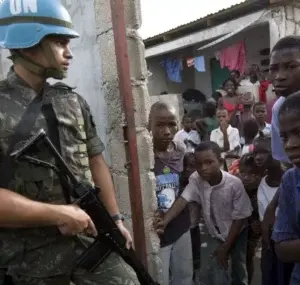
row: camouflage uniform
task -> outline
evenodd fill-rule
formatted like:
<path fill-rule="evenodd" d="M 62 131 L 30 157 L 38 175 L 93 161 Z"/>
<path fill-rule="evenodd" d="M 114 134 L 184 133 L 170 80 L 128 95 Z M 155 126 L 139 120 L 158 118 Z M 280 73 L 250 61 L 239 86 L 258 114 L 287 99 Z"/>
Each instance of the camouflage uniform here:
<path fill-rule="evenodd" d="M 4 283 L 3 279 L 5 272 L 13 277 L 15 285 L 46 285 L 50 284 L 61 285 L 69 285 L 71 280 L 77 285 L 85 284 L 90 285 L 103 284 L 139 284 L 133 271 L 120 257 L 113 253 L 100 266 L 93 274 L 87 272 L 81 269 L 72 270 L 74 261 L 90 241 L 85 238 L 85 244 L 81 238 L 62 236 L 56 226 L 44 228 L 14 229 L 0 228 L 0 285 Z M 104 146 L 97 134 L 94 122 L 88 105 L 84 99 L 67 87 L 53 87 L 46 85 L 43 92 L 43 104 L 51 103 L 59 124 L 58 128 L 62 155 L 78 178 L 82 180 L 86 179 L 91 181 L 91 175 L 88 158 L 102 153 Z M 9 138 L 15 126 L 22 116 L 27 106 L 37 94 L 11 70 L 8 75 L 7 80 L 3 81 L 0 87 L 0 158 L 2 162 L 8 148 Z M 41 167 L 24 162 L 19 162 L 14 168 L 14 177 L 9 188 L 18 193 L 31 199 L 48 203 L 64 204 L 63 194 L 59 179 L 52 170 Z M 47 132 L 47 124 L 44 116 L 41 111 L 32 131 L 32 135 L 42 128 Z M 55 164 L 54 159 L 46 149 L 40 149 L 35 153 L 38 158 Z"/>

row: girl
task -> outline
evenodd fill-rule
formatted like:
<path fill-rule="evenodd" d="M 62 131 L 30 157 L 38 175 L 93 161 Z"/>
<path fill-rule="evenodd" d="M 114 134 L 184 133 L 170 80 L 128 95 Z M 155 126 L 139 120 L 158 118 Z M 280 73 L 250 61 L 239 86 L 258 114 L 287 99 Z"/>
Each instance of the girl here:
<path fill-rule="evenodd" d="M 286 263 L 282 263 L 277 257 L 274 248 L 274 243 L 271 239 L 272 229 L 271 227 L 270 230 L 263 238 L 262 245 L 261 269 L 262 275 L 262 285 L 288 285 L 290 281 L 290 278 L 293 267 L 293 264 Z M 267 206 L 269 205 L 277 191 L 281 181 L 284 171 L 280 162 L 273 159 L 271 155 L 271 150 L 269 150 L 269 155 L 267 163 L 267 171 L 266 176 L 262 180 L 258 188 L 257 198 L 258 202 L 258 206 L 260 221 L 263 221 L 264 216 Z"/>
<path fill-rule="evenodd" d="M 218 108 L 221 109 L 226 109 L 228 112 L 230 121 L 229 123 L 234 127 L 238 127 L 237 116 L 238 115 L 244 110 L 243 102 L 242 101 L 242 97 L 237 94 L 237 89 L 239 85 L 234 79 L 230 78 L 226 80 L 225 80 L 223 84 L 223 88 L 226 92 L 227 94 L 223 97 L 219 99 L 218 104 Z"/>
<path fill-rule="evenodd" d="M 254 272 L 254 258 L 258 245 L 261 235 L 261 229 L 258 211 L 257 196 L 257 190 L 262 177 L 260 169 L 258 169 L 255 163 L 254 153 L 248 153 L 243 156 L 240 160 L 239 168 L 240 166 L 239 176 L 243 183 L 247 193 L 251 201 L 253 209 L 252 215 L 248 218 L 249 226 L 248 236 L 247 257 L 247 263 L 246 263 L 248 275 L 248 284 L 251 284 Z"/>

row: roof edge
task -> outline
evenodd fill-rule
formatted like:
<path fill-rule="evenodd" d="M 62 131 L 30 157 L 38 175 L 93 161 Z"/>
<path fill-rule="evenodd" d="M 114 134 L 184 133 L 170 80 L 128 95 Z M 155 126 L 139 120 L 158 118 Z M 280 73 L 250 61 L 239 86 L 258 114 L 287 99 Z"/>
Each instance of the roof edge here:
<path fill-rule="evenodd" d="M 248 7 L 250 8 L 253 6 L 259 7 L 260 9 L 269 7 L 269 1 L 267 0 L 245 0 L 244 2 L 230 6 L 230 7 L 223 9 L 215 13 L 210 14 L 198 19 L 180 26 L 174 28 L 164 32 L 151 37 L 147 38 L 143 40 L 145 44 L 149 44 L 150 42 L 158 40 L 166 36 L 169 36 L 175 33 L 182 32 L 186 31 L 188 34 L 188 30 L 194 26 L 195 24 L 199 24 L 207 22 L 208 20 L 212 20 L 221 16 L 225 16 L 230 13 L 235 12 L 237 12 Z M 241 13 L 242 17 L 243 13 Z M 201 28 L 198 29 L 201 30 Z"/>

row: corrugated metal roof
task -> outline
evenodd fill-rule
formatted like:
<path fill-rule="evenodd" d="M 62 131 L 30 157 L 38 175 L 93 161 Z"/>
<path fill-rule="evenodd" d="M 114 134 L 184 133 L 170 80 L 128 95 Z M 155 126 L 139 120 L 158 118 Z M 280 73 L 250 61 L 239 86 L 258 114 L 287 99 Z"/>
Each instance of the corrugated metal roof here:
<path fill-rule="evenodd" d="M 187 28 L 191 27 L 199 22 L 204 21 L 202 20 L 207 20 L 212 17 L 225 12 L 229 12 L 234 9 L 242 7 L 246 4 L 250 4 L 251 2 L 255 3 L 259 2 L 256 0 L 242 0 L 241 2 L 230 6 L 228 8 L 222 9 L 219 10 L 214 13 L 209 14 L 205 16 L 192 21 L 175 27 L 166 31 L 144 39 L 144 41 L 148 41 L 162 36 L 176 32 L 178 32 L 181 30 L 187 29 Z M 260 0 L 261 4 L 263 4 L 264 0 Z"/>

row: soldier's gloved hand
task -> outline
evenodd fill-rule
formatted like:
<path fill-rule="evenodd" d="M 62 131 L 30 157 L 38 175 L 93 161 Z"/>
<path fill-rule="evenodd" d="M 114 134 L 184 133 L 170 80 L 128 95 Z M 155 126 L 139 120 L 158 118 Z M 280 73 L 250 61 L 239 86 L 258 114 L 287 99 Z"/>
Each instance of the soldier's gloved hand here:
<path fill-rule="evenodd" d="M 60 231 L 63 235 L 76 235 L 82 233 L 88 234 L 96 237 L 97 235 L 97 231 L 93 222 L 89 216 L 81 209 L 76 205 L 60 205 L 62 206 L 58 206 L 60 214 L 58 216 L 57 225 Z"/>

